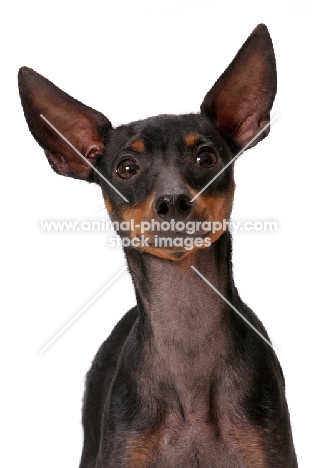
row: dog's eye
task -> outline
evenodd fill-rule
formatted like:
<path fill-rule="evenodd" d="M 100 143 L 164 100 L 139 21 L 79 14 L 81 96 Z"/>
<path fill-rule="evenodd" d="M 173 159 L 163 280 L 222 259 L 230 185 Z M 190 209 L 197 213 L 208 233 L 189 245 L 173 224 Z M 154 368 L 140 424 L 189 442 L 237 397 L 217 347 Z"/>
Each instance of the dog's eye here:
<path fill-rule="evenodd" d="M 207 148 L 200 150 L 196 157 L 196 163 L 201 166 L 205 168 L 212 168 L 217 162 L 218 158 L 217 156 L 212 149 L 208 148 Z"/>
<path fill-rule="evenodd" d="M 124 179 L 128 179 L 132 177 L 138 172 L 139 168 L 139 166 L 137 162 L 131 159 L 127 159 L 122 161 L 118 164 L 116 171 L 119 176 Z"/>

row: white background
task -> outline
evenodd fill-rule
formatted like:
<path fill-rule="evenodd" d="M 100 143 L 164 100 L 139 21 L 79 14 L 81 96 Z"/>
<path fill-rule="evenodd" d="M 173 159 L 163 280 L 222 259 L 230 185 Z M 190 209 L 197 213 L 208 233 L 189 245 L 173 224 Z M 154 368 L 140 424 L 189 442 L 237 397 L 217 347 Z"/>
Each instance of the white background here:
<path fill-rule="evenodd" d="M 26 65 L 33 68 L 79 100 L 103 112 L 115 125 L 160 113 L 197 112 L 205 94 L 230 62 L 247 37 L 259 22 L 266 23 L 273 39 L 278 67 L 278 93 L 272 114 L 278 116 L 267 139 L 241 157 L 236 166 L 236 193 L 233 220 L 277 220 L 279 230 L 274 233 L 238 233 L 234 239 L 234 271 L 237 286 L 244 301 L 250 305 L 264 323 L 277 350 L 285 375 L 294 437 L 300 468 L 310 468 L 311 406 L 311 329 L 310 325 L 311 233 L 311 121 L 309 113 L 311 104 L 311 9 L 307 1 L 286 2 L 174 1 L 57 1 L 49 2 L 11 2 L 2 8 L 1 42 L 2 48 L 1 96 L 1 287 L 1 426 L 1 465 L 6 467 L 59 468 L 78 467 L 82 443 L 81 408 L 85 374 L 98 348 L 118 320 L 135 302 L 130 279 L 126 271 L 40 356 L 39 351 L 125 265 L 122 252 L 107 246 L 108 235 L 103 233 L 41 233 L 39 222 L 45 220 L 107 219 L 105 210 L 96 214 L 102 201 L 100 191 L 96 186 L 56 175 L 51 169 L 42 151 L 29 132 L 20 106 L 16 77 L 19 66 Z"/>

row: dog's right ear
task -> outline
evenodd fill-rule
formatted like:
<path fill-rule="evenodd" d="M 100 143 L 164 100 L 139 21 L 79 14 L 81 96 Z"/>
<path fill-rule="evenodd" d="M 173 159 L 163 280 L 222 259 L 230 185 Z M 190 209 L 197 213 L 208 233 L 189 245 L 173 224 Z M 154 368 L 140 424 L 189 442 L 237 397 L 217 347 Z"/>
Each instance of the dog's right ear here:
<path fill-rule="evenodd" d="M 24 67 L 19 70 L 18 81 L 21 100 L 26 120 L 33 136 L 44 150 L 53 170 L 62 175 L 92 181 L 93 169 L 59 136 L 41 116 L 45 117 L 93 166 L 99 157 L 105 152 L 105 141 L 112 126 L 109 120 L 102 114 L 76 100 L 61 90 L 48 80 L 31 69 Z"/>

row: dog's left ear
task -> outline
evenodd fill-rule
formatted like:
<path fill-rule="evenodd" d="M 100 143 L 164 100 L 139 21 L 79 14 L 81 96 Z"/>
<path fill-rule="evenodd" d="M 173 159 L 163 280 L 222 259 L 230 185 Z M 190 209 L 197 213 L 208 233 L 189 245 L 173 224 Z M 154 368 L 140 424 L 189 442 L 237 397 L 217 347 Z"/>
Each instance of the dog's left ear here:
<path fill-rule="evenodd" d="M 259 24 L 241 48 L 232 62 L 205 97 L 201 107 L 202 112 L 209 116 L 214 122 L 219 131 L 232 140 L 239 148 L 243 148 L 270 121 L 270 113 L 276 92 L 277 83 L 276 76 L 276 66 L 273 45 L 266 25 Z M 249 147 L 254 146 L 270 132 L 268 126 Z"/>

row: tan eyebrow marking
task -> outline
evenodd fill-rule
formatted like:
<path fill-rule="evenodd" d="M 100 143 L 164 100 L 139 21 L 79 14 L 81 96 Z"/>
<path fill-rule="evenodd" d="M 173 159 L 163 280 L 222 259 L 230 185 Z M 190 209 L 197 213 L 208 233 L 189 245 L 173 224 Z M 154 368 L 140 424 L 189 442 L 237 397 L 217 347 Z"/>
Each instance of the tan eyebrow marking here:
<path fill-rule="evenodd" d="M 187 147 L 194 147 L 199 141 L 199 137 L 197 135 L 193 134 L 188 134 L 185 139 L 185 144 L 186 142 Z"/>
<path fill-rule="evenodd" d="M 130 145 L 130 147 L 134 152 L 138 153 L 142 153 L 145 149 L 145 144 L 143 140 L 140 139 L 136 139 L 138 140 L 134 140 Z"/>

